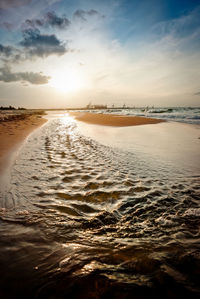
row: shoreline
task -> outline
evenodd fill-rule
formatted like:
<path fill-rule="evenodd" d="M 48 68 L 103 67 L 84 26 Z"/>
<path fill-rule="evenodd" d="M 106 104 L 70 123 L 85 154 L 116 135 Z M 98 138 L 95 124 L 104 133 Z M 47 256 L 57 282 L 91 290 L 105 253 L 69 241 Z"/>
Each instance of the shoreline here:
<path fill-rule="evenodd" d="M 8 166 L 11 159 L 13 153 L 17 148 L 26 138 L 29 134 L 37 128 L 43 125 L 47 120 L 44 118 L 39 114 L 31 114 L 27 113 L 29 114 L 18 115 L 14 115 L 5 120 L 1 120 L 0 123 L 0 141 L 1 139 L 0 146 L 0 174 L 2 174 Z"/>
<path fill-rule="evenodd" d="M 166 122 L 165 120 L 149 118 L 145 117 L 137 116 L 128 116 L 108 114 L 100 114 L 85 112 L 69 112 L 68 111 L 69 115 L 73 116 L 76 120 L 81 121 L 92 124 L 98 125 L 109 126 L 120 127 L 129 126 L 133 126 L 144 125 L 161 123 L 162 122 Z"/>

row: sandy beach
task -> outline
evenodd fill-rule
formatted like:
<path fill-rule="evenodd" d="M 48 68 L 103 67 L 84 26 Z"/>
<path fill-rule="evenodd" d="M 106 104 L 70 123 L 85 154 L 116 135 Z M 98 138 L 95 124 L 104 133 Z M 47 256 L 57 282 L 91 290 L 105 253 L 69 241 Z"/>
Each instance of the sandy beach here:
<path fill-rule="evenodd" d="M 127 116 L 108 114 L 99 114 L 84 112 L 70 112 L 69 114 L 74 117 L 75 117 L 76 120 L 81 121 L 88 123 L 100 125 L 109 126 L 123 127 L 124 126 L 134 126 L 151 124 L 155 124 L 159 123 L 164 122 L 164 120 L 149 118 L 137 116 Z"/>
<path fill-rule="evenodd" d="M 46 122 L 46 119 L 42 118 L 41 115 L 35 114 L 23 114 L 23 116 L 17 115 L 9 116 L 11 117 L 5 119 L 1 118 L 0 121 L 0 141 L 1 139 L 0 146 L 0 173 L 3 171 L 7 164 L 10 157 L 10 155 L 15 148 L 34 130 Z"/>
<path fill-rule="evenodd" d="M 133 293 L 136 298 L 192 298 L 198 298 L 199 290 L 199 257 L 198 253 L 199 227 L 199 162 L 199 130 L 196 126 L 168 121 L 153 125 L 122 126 L 126 117 L 96 115 L 88 115 L 98 121 L 98 125 L 77 120 L 64 111 L 50 111 L 47 116 L 48 122 L 29 136 L 27 141 L 15 151 L 15 145 L 23 140 L 33 129 L 42 124 L 45 120 L 36 116 L 31 116 L 21 120 L 6 121 L 1 123 L 1 150 L 6 154 L 11 147 L 9 164 L 17 156 L 13 167 L 9 167 L 1 178 L 0 195 L 0 261 L 1 269 L 0 292 L 2 298 L 56 299 L 61 298 L 132 298 Z M 105 125 L 101 118 L 113 121 L 111 125 Z M 152 120 L 140 117 L 141 125 Z M 135 117 L 127 117 L 134 123 Z"/>

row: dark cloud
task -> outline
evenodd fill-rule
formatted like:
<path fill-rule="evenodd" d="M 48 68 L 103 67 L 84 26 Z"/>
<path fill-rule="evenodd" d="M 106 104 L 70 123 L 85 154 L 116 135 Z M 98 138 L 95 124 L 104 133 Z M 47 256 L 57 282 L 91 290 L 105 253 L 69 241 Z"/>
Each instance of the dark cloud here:
<path fill-rule="evenodd" d="M 20 42 L 20 45 L 24 47 L 28 54 L 32 56 L 46 57 L 50 55 L 56 54 L 57 55 L 62 55 L 68 51 L 58 38 L 54 35 L 49 35 L 41 34 L 39 30 L 35 28 L 30 28 L 28 29 L 23 31 L 23 35 L 24 39 Z"/>
<path fill-rule="evenodd" d="M 75 11 L 73 16 L 76 18 L 78 18 L 82 20 L 82 21 L 86 21 L 85 14 L 86 16 L 86 12 L 83 10 L 79 9 Z"/>
<path fill-rule="evenodd" d="M 23 60 L 23 53 L 18 49 L 14 47 L 10 46 L 6 46 L 2 44 L 0 44 L 0 61 L 1 61 L 6 64 L 11 62 L 16 63 Z"/>
<path fill-rule="evenodd" d="M 99 12 L 93 9 L 92 9 L 88 11 L 82 10 L 83 9 L 79 9 L 75 11 L 73 15 L 75 17 L 73 18 L 78 18 L 83 21 L 87 21 L 87 17 L 90 16 L 100 16 Z"/>
<path fill-rule="evenodd" d="M 35 20 L 28 19 L 24 22 L 26 23 L 21 25 L 24 27 L 35 27 Z"/>
<path fill-rule="evenodd" d="M 46 84 L 50 78 L 49 76 L 46 76 L 41 73 L 25 72 L 20 72 L 12 73 L 9 67 L 7 66 L 2 67 L 4 68 L 0 68 L 0 81 L 6 82 L 7 83 L 11 82 L 15 82 L 19 81 L 25 83 L 23 82 L 27 82 L 35 85 Z"/>
<path fill-rule="evenodd" d="M 13 53 L 13 48 L 10 46 L 5 46 L 1 44 L 0 45 L 0 56 L 2 56 L 2 55 L 6 57 L 8 57 L 12 55 Z"/>
<path fill-rule="evenodd" d="M 50 55 L 62 55 L 71 50 L 70 49 L 66 49 L 65 44 L 62 43 L 54 34 L 52 35 L 41 34 L 39 29 L 34 28 L 30 28 L 23 31 L 23 40 L 18 44 L 23 47 L 23 49 L 19 47 L 18 48 L 8 45 L 0 44 L 0 61 L 7 65 L 11 63 L 17 63 L 38 57 L 44 58 Z"/>
<path fill-rule="evenodd" d="M 17 8 L 15 7 L 23 6 L 28 4 L 33 0 L 0 0 L 0 9 Z"/>
<path fill-rule="evenodd" d="M 70 21 L 65 17 L 59 17 L 54 13 L 56 12 L 48 12 L 46 16 L 46 24 L 51 26 L 54 27 L 54 26 L 60 28 L 65 28 L 69 26 L 70 25 Z"/>
<path fill-rule="evenodd" d="M 96 10 L 92 9 L 88 11 L 87 14 L 91 16 L 95 15 L 99 15 L 99 14 Z"/>
<path fill-rule="evenodd" d="M 52 11 L 53 12 L 48 12 L 43 18 L 39 19 L 27 19 L 25 22 L 25 26 L 32 27 L 54 27 L 60 29 L 65 29 L 70 26 L 71 22 L 64 16 L 60 17 L 56 15 L 56 13 Z"/>
<path fill-rule="evenodd" d="M 193 94 L 195 95 L 200 95 L 200 91 L 195 93 Z"/>

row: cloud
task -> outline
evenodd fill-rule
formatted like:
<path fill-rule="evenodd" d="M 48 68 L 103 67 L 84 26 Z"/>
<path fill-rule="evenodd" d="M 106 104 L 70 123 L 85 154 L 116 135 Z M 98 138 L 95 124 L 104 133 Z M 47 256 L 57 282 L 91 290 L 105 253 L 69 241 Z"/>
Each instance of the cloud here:
<path fill-rule="evenodd" d="M 152 29 L 154 33 L 161 36 L 166 35 L 173 35 L 174 37 L 182 39 L 187 38 L 190 36 L 196 37 L 196 33 L 198 37 L 199 36 L 200 22 L 200 5 L 193 10 L 187 14 L 185 14 L 178 18 L 161 22 L 158 23 L 153 26 Z"/>
<path fill-rule="evenodd" d="M 0 9 L 17 8 L 15 7 L 23 6 L 28 4 L 33 0 L 1 0 L 0 3 Z"/>
<path fill-rule="evenodd" d="M 99 14 L 96 10 L 92 9 L 88 11 L 87 14 L 91 16 L 95 15 L 99 15 Z"/>
<path fill-rule="evenodd" d="M 58 29 L 65 29 L 70 26 L 71 22 L 64 16 L 61 17 L 57 16 L 55 12 L 53 10 L 52 12 L 48 12 L 43 18 L 39 19 L 27 19 L 25 22 L 25 26 L 34 27 L 54 27 Z"/>
<path fill-rule="evenodd" d="M 14 29 L 14 25 L 8 22 L 2 22 L 4 23 L 0 23 L 0 27 L 4 28 L 9 31 L 13 30 Z"/>
<path fill-rule="evenodd" d="M 20 42 L 20 45 L 24 47 L 26 50 L 28 55 L 33 56 L 46 57 L 50 55 L 56 54 L 57 55 L 61 55 L 66 54 L 67 50 L 63 44 L 61 42 L 54 34 L 52 35 L 41 34 L 39 30 L 39 29 L 34 28 L 30 28 L 23 31 L 23 35 L 24 39 Z"/>
<path fill-rule="evenodd" d="M 32 59 L 38 57 L 43 58 L 47 57 L 51 55 L 57 55 L 59 56 L 73 50 L 66 48 L 65 44 L 60 41 L 54 34 L 50 35 L 45 34 L 41 34 L 39 29 L 35 28 L 30 28 L 23 31 L 23 40 L 18 44 L 24 48 L 17 47 L 19 48 L 13 46 L 0 44 L 0 60 L 7 65 L 11 63 L 18 63 L 23 61 Z"/>
<path fill-rule="evenodd" d="M 51 78 L 48 76 L 46 76 L 41 73 L 27 72 L 20 72 L 12 73 L 9 67 L 7 66 L 2 67 L 4 68 L 0 68 L 0 81 L 6 82 L 7 83 L 11 82 L 15 82 L 19 81 L 23 83 L 26 82 L 36 85 L 45 84 L 49 82 L 47 81 Z"/>
<path fill-rule="evenodd" d="M 77 18 L 83 21 L 87 21 L 87 17 L 90 16 L 100 16 L 99 12 L 93 9 L 92 9 L 88 11 L 82 10 L 83 9 L 79 9 L 75 11 L 73 15 L 75 19 L 76 18 Z"/>
<path fill-rule="evenodd" d="M 0 44 L 0 61 L 7 64 L 10 63 L 16 63 L 21 61 L 26 59 L 25 58 L 21 50 L 9 45 L 7 46 Z"/>
<path fill-rule="evenodd" d="M 46 18 L 45 20 L 47 25 L 49 25 L 53 27 L 56 26 L 54 27 L 61 28 L 65 28 L 69 26 L 70 25 L 70 21 L 65 17 L 59 17 L 54 13 L 56 12 L 49 12 L 46 14 Z"/>
<path fill-rule="evenodd" d="M 200 95 L 200 91 L 195 93 L 194 94 L 194 95 L 199 96 Z"/>
<path fill-rule="evenodd" d="M 0 45 L 0 55 L 2 55 L 6 57 L 7 57 L 11 56 L 13 52 L 13 48 L 10 46 L 5 46 L 1 44 Z"/>

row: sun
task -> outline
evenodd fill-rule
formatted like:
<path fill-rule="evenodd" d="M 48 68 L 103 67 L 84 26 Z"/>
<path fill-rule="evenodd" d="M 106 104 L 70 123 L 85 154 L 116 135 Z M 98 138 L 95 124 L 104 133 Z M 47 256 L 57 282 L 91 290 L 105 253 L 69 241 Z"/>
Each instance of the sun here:
<path fill-rule="evenodd" d="M 85 84 L 83 75 L 79 72 L 74 70 L 67 70 L 63 71 L 57 71 L 53 73 L 49 82 L 49 85 L 53 87 L 58 91 L 64 93 L 73 93 L 78 91 L 82 88 L 83 88 Z"/>

